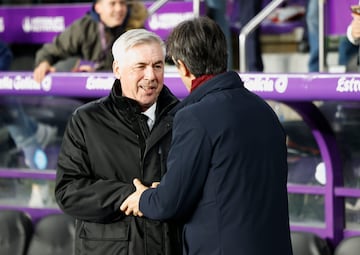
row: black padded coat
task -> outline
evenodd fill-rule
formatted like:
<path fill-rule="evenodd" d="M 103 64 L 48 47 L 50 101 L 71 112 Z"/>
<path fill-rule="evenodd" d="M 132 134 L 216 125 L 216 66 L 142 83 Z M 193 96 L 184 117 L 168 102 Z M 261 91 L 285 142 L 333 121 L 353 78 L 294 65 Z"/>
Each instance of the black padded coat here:
<path fill-rule="evenodd" d="M 159 181 L 165 172 L 166 160 L 171 140 L 172 117 L 166 114 L 179 102 L 165 85 L 157 101 L 156 121 L 150 134 L 146 139 L 139 116 L 141 109 L 137 102 L 128 98 L 121 96 L 121 86 L 119 80 L 116 80 L 109 96 L 100 99 L 86 104 L 77 109 L 71 117 L 66 128 L 58 161 L 55 192 L 57 202 L 63 211 L 76 219 L 75 254 L 125 255 L 174 255 L 181 254 L 181 230 L 175 222 L 164 222 L 125 215 L 119 208 L 124 199 L 135 190 L 132 181 L 135 177 L 139 178 L 146 184 L 150 184 L 155 181 Z"/>

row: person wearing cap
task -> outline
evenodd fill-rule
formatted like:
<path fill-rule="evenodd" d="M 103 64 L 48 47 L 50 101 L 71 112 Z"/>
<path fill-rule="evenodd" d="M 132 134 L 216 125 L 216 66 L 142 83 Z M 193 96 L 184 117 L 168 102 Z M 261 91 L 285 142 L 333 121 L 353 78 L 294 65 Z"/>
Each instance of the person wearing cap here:
<path fill-rule="evenodd" d="M 167 55 L 172 59 L 183 82 L 190 93 L 171 112 L 174 116 L 172 140 L 167 162 L 167 171 L 156 188 L 143 186 L 137 178 L 133 182 L 137 191 L 128 197 L 119 208 L 127 215 L 135 215 L 156 220 L 178 220 L 184 222 L 183 235 L 183 255 L 232 255 L 236 254 L 257 255 L 271 254 L 282 255 L 291 255 L 292 251 L 290 235 L 287 188 L 287 155 L 286 134 L 277 116 L 270 106 L 260 97 L 246 89 L 238 73 L 233 71 L 227 71 L 227 56 L 225 35 L 214 21 L 205 16 L 184 21 L 174 28 L 167 40 Z"/>
<path fill-rule="evenodd" d="M 94 0 L 90 11 L 67 27 L 64 31 L 54 38 L 53 42 L 45 44 L 37 51 L 35 59 L 35 68 L 33 74 L 34 81 L 41 83 L 48 72 L 71 71 L 110 71 L 112 68 L 112 62 L 111 47 L 116 38 L 129 29 L 139 28 L 143 28 L 148 15 L 145 5 L 140 0 Z"/>

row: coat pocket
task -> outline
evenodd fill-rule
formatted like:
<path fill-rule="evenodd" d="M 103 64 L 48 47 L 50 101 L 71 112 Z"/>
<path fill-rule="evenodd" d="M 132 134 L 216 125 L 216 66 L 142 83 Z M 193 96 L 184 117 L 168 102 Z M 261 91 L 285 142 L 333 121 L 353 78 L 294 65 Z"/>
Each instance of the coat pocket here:
<path fill-rule="evenodd" d="M 79 237 L 82 239 L 92 240 L 115 241 L 127 241 L 129 238 L 129 223 L 125 222 L 119 222 L 108 224 L 102 224 L 87 222 L 83 222 L 81 226 Z"/>

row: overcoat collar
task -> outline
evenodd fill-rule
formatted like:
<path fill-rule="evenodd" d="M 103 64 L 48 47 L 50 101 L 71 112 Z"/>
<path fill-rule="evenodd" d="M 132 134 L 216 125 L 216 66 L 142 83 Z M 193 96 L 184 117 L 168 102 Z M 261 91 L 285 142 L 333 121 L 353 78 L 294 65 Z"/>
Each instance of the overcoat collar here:
<path fill-rule="evenodd" d="M 212 79 L 205 81 L 202 85 L 198 87 L 178 104 L 170 113 L 174 115 L 177 111 L 187 106 L 199 101 L 208 94 L 218 91 L 230 89 L 240 88 L 244 88 L 243 82 L 242 82 L 238 73 L 234 71 L 230 71 L 214 76 Z"/>

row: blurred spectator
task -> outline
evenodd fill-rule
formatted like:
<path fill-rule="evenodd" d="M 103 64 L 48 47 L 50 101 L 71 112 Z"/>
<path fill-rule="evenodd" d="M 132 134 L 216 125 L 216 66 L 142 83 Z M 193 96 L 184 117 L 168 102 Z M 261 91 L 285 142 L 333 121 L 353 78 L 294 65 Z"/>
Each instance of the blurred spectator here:
<path fill-rule="evenodd" d="M 309 72 L 318 72 L 319 70 L 319 14 L 319 0 L 308 0 L 306 14 L 306 23 L 308 36 L 307 37 L 309 45 L 309 57 L 308 68 Z"/>
<path fill-rule="evenodd" d="M 360 12 L 358 13 L 353 12 L 352 15 L 351 13 L 353 19 L 348 27 L 347 32 L 347 36 L 350 42 L 356 45 L 359 45 L 360 35 Z M 359 3 L 360 5 L 360 2 Z"/>
<path fill-rule="evenodd" d="M 0 70 L 5 71 L 10 69 L 11 64 L 13 56 L 11 51 L 10 49 L 4 42 L 0 41 Z"/>
<path fill-rule="evenodd" d="M 44 151 L 44 149 L 55 137 L 57 132 L 57 128 L 37 122 L 36 120 L 27 115 L 20 102 L 18 97 L 14 96 L 5 96 L 1 98 L 0 111 L 0 127 L 6 127 L 17 148 L 23 152 L 25 160 L 25 163 L 29 168 L 42 170 L 47 168 L 47 156 Z M 6 44 L 0 42 L 0 66 L 1 70 L 9 70 L 13 58 L 12 53 Z M 38 206 L 39 199 L 35 197 L 33 192 L 29 203 L 34 206 Z M 40 188 L 37 183 L 32 186 L 33 190 L 39 190 Z"/>
<path fill-rule="evenodd" d="M 56 37 L 52 43 L 45 44 L 36 54 L 34 75 L 34 79 L 38 82 L 42 81 L 47 73 L 59 71 L 91 71 L 112 70 L 113 57 L 110 50 L 113 43 L 121 34 L 130 29 L 144 27 L 144 23 L 147 17 L 147 9 L 141 1 L 135 0 L 130 1 L 124 0 L 94 0 L 91 10 L 82 17 L 75 21 L 60 34 Z"/>
<path fill-rule="evenodd" d="M 339 45 L 339 55 L 338 64 L 341 66 L 345 66 L 347 71 L 357 71 L 352 69 L 351 69 L 350 65 L 355 56 L 356 57 L 359 51 L 359 46 L 357 45 L 352 44 L 346 36 L 344 36 L 340 38 Z M 356 67 L 358 64 L 358 59 L 356 59 Z"/>
<path fill-rule="evenodd" d="M 229 22 L 226 11 L 227 9 L 227 1 L 225 0 L 221 1 L 217 0 L 205 0 L 207 11 L 206 15 L 210 18 L 214 20 L 221 28 L 225 35 L 227 41 L 228 59 L 228 70 L 231 70 L 233 67 L 233 57 L 231 32 Z"/>
<path fill-rule="evenodd" d="M 354 45 L 359 46 L 360 38 L 360 12 L 356 12 L 356 10 L 356 8 L 351 15 L 353 19 L 348 27 L 347 32 L 347 39 Z M 360 6 L 360 2 L 359 0 L 359 4 Z M 357 9 L 358 10 L 360 10 L 360 8 Z M 358 60 L 359 62 L 359 59 Z"/>
<path fill-rule="evenodd" d="M 319 0 L 308 0 L 306 15 L 306 21 L 308 34 L 307 39 L 308 37 L 310 53 L 308 66 L 309 72 L 318 72 L 320 67 L 319 64 Z M 358 48 L 353 46 L 346 38 L 341 38 L 339 44 L 339 55 L 338 64 L 344 66 L 348 66 L 349 63 L 354 55 L 358 50 Z"/>

